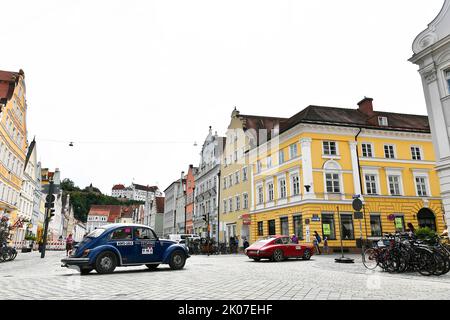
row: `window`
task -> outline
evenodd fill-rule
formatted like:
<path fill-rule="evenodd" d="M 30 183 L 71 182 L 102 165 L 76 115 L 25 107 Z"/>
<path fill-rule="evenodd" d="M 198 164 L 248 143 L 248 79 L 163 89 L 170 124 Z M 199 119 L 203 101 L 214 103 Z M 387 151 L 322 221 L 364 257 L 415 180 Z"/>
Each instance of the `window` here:
<path fill-rule="evenodd" d="M 276 233 L 275 224 L 275 220 L 269 220 L 268 223 L 268 231 L 269 235 L 275 235 Z"/>
<path fill-rule="evenodd" d="M 426 181 L 426 177 L 420 176 L 416 177 L 415 178 L 417 190 L 417 195 L 420 196 L 427 196 L 427 190 Z"/>
<path fill-rule="evenodd" d="M 227 178 L 225 178 L 227 177 L 223 178 L 223 181 L 224 189 L 228 188 L 227 187 Z"/>
<path fill-rule="evenodd" d="M 296 175 L 293 175 L 291 179 L 292 179 L 292 194 L 295 196 L 300 194 L 300 186 L 299 177 L 296 173 Z"/>
<path fill-rule="evenodd" d="M 231 197 L 229 200 L 229 211 L 232 212 L 233 210 L 233 200 Z"/>
<path fill-rule="evenodd" d="M 339 174 L 335 173 L 327 173 L 325 174 L 326 182 L 326 187 L 327 193 L 340 193 L 340 187 Z"/>
<path fill-rule="evenodd" d="M 421 153 L 421 151 L 419 147 L 412 146 L 411 149 L 411 154 L 412 160 L 422 160 Z"/>
<path fill-rule="evenodd" d="M 365 175 L 366 187 L 366 193 L 369 194 L 377 194 L 377 190 L 376 175 L 372 174 L 367 174 Z"/>
<path fill-rule="evenodd" d="M 267 168 L 271 168 L 272 166 L 272 158 L 273 157 L 269 156 L 267 158 Z"/>
<path fill-rule="evenodd" d="M 389 159 L 393 159 L 395 158 L 394 147 L 393 145 L 384 145 L 384 148 L 385 158 Z"/>
<path fill-rule="evenodd" d="M 229 176 L 229 186 L 230 188 L 233 184 L 233 179 L 231 173 Z"/>
<path fill-rule="evenodd" d="M 237 162 L 238 158 L 238 155 L 237 151 L 234 151 L 234 162 Z"/>
<path fill-rule="evenodd" d="M 343 240 L 355 240 L 354 236 L 353 219 L 353 215 L 351 214 L 341 214 L 341 223 L 342 233 Z"/>
<path fill-rule="evenodd" d="M 145 228 L 136 228 L 134 231 L 135 238 L 138 239 L 152 239 L 152 240 L 156 239 L 156 238 L 151 229 Z"/>
<path fill-rule="evenodd" d="M 245 167 L 242 169 L 243 181 L 247 181 L 247 167 Z"/>
<path fill-rule="evenodd" d="M 263 234 L 263 221 L 259 221 L 257 225 L 258 229 L 258 236 L 263 236 L 264 232 Z"/>
<path fill-rule="evenodd" d="M 323 154 L 326 155 L 337 155 L 337 151 L 336 142 L 330 141 L 324 141 L 323 144 Z"/>
<path fill-rule="evenodd" d="M 289 147 L 290 159 L 292 159 L 296 157 L 297 157 L 297 144 L 291 144 Z"/>
<path fill-rule="evenodd" d="M 400 186 L 400 176 L 393 175 L 389 175 L 388 178 L 390 194 L 393 195 L 401 195 Z"/>
<path fill-rule="evenodd" d="M 280 218 L 281 234 L 284 235 L 289 235 L 289 228 L 288 217 L 282 217 Z"/>
<path fill-rule="evenodd" d="M 227 211 L 227 200 L 223 200 L 223 208 L 225 214 Z"/>
<path fill-rule="evenodd" d="M 450 94 L 450 69 L 449 69 L 445 71 L 445 78 L 447 86 L 448 93 Z"/>
<path fill-rule="evenodd" d="M 237 171 L 235 174 L 235 183 L 238 184 L 239 184 L 240 180 L 240 174 L 239 173 L 241 172 Z"/>
<path fill-rule="evenodd" d="M 269 183 L 268 184 L 268 200 L 269 202 L 274 200 L 274 186 L 272 182 L 271 182 Z"/>
<path fill-rule="evenodd" d="M 284 179 L 280 179 L 279 182 L 279 187 L 280 191 L 279 198 L 286 198 L 287 194 L 286 196 L 286 180 Z"/>
<path fill-rule="evenodd" d="M 405 225 L 404 218 L 405 217 L 398 215 L 394 217 L 395 231 L 398 232 L 404 232 L 405 230 Z"/>
<path fill-rule="evenodd" d="M 248 195 L 249 194 L 245 193 L 243 195 L 243 209 L 248 209 Z"/>
<path fill-rule="evenodd" d="M 388 126 L 388 121 L 387 117 L 378 117 L 378 122 L 379 126 Z"/>
<path fill-rule="evenodd" d="M 298 238 L 299 239 L 303 240 L 303 231 L 302 220 L 302 216 L 300 215 L 298 215 L 293 217 L 294 233 Z"/>
<path fill-rule="evenodd" d="M 257 162 L 257 173 L 261 173 L 262 167 L 261 161 L 259 159 Z"/>
<path fill-rule="evenodd" d="M 126 228 L 121 228 L 116 230 L 112 232 L 111 236 L 111 240 L 132 240 L 132 228 L 128 227 L 124 227 Z"/>
<path fill-rule="evenodd" d="M 279 150 L 279 163 L 280 165 L 284 163 L 285 159 L 284 158 L 284 150 Z"/>
<path fill-rule="evenodd" d="M 370 218 L 371 236 L 375 237 L 379 237 L 382 236 L 382 230 L 381 219 L 380 215 L 371 215 Z"/>
<path fill-rule="evenodd" d="M 334 215 L 332 214 L 322 214 L 322 233 L 325 238 L 325 236 L 330 240 L 336 240 L 335 226 L 334 219 Z"/>
<path fill-rule="evenodd" d="M 239 211 L 240 209 L 240 196 L 236 196 L 236 211 Z"/>
<path fill-rule="evenodd" d="M 263 188 L 262 186 L 258 186 L 257 188 L 258 200 L 258 204 L 263 204 L 264 201 Z"/>
<path fill-rule="evenodd" d="M 372 144 L 367 143 L 363 143 L 362 146 L 362 153 L 363 157 L 373 157 Z"/>

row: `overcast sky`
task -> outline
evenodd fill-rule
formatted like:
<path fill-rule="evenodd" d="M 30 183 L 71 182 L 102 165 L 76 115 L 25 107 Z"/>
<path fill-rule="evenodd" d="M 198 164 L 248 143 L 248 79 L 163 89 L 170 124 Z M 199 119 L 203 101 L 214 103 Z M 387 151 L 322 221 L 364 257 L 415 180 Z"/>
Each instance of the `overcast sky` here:
<path fill-rule="evenodd" d="M 44 167 L 59 167 L 63 178 L 69 177 L 82 187 L 92 183 L 108 194 L 115 183 L 157 184 L 164 190 L 191 163 L 198 166 L 200 149 L 210 124 L 220 135 L 225 133 L 233 107 L 237 106 L 241 113 L 289 117 L 311 104 L 340 107 L 357 108 L 356 103 L 365 96 L 373 97 L 376 110 L 422 114 L 427 114 L 420 78 L 416 66 L 406 60 L 412 56 L 411 46 L 415 37 L 436 17 L 445 0 L 340 0 L 297 1 L 293 0 L 218 1 L 80 0 L 63 1 L 1 0 L 0 69 L 11 71 L 25 70 L 28 106 L 27 124 L 29 142 L 36 136 L 38 156 Z M 75 147 L 67 146 L 72 140 Z"/>

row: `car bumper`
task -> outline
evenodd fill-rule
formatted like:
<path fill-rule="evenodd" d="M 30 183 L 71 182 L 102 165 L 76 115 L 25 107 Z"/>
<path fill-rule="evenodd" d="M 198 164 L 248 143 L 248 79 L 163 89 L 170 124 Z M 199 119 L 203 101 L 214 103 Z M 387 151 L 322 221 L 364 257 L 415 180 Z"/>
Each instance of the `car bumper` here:
<path fill-rule="evenodd" d="M 246 254 L 249 258 L 270 258 L 271 254 L 267 252 L 255 251 L 247 251 Z"/>
<path fill-rule="evenodd" d="M 76 268 L 88 266 L 89 264 L 89 258 L 67 258 L 61 260 L 61 267 L 65 267 L 69 268 L 74 267 Z"/>

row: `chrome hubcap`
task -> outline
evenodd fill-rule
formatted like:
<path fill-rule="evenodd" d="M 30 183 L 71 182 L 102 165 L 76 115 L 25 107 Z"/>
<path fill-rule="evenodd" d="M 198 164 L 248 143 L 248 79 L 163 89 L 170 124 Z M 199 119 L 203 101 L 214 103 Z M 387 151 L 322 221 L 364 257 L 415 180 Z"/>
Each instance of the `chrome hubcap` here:
<path fill-rule="evenodd" d="M 181 265 L 182 263 L 182 258 L 181 256 L 177 254 L 177 255 L 174 256 L 174 263 L 177 265 Z"/>
<path fill-rule="evenodd" d="M 112 260 L 108 257 L 104 257 L 103 259 L 102 257 L 100 264 L 103 269 L 110 269 L 112 264 Z"/>

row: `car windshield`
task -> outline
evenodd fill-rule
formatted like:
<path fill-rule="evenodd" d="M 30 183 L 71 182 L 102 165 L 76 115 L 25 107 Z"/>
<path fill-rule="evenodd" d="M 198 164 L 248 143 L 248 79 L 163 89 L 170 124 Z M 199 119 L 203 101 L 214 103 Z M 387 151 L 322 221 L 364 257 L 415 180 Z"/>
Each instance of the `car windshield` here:
<path fill-rule="evenodd" d="M 105 232 L 105 229 L 99 228 L 98 228 L 94 230 L 89 233 L 86 237 L 91 238 L 96 238 L 98 237 Z"/>

